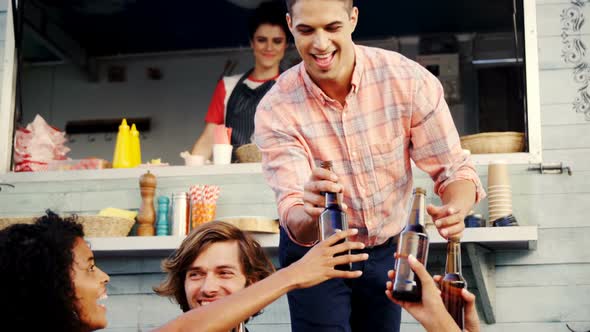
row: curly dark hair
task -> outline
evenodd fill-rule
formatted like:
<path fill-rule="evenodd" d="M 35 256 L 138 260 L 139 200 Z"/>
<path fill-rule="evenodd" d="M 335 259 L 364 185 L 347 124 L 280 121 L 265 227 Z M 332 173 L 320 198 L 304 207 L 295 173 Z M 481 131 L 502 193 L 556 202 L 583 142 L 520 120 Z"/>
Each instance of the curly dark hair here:
<path fill-rule="evenodd" d="M 3 318 L 1 324 L 17 331 L 58 331 L 75 332 L 83 330 L 83 325 L 78 316 L 75 301 L 75 291 L 71 276 L 73 260 L 73 249 L 75 241 L 84 236 L 82 225 L 76 222 L 76 216 L 63 219 L 56 214 L 48 210 L 46 215 L 36 220 L 35 224 L 16 224 L 0 231 L 0 312 Z"/>
<path fill-rule="evenodd" d="M 290 32 L 287 25 L 285 16 L 287 12 L 284 4 L 276 1 L 271 1 L 269 2 L 264 2 L 259 5 L 251 16 L 248 23 L 248 27 L 249 39 L 252 40 L 256 31 L 261 24 L 268 24 L 278 26 L 283 30 L 288 41 L 289 40 Z"/>
<path fill-rule="evenodd" d="M 166 279 L 158 286 L 153 289 L 159 295 L 174 298 L 184 312 L 190 310 L 189 304 L 186 297 L 184 285 L 186 273 L 196 258 L 211 245 L 218 242 L 237 241 L 242 268 L 247 280 L 246 287 L 265 278 L 274 272 L 274 267 L 258 242 L 248 234 L 231 224 L 219 221 L 213 221 L 204 224 L 192 231 L 183 241 L 179 248 L 170 257 L 163 261 L 162 266 L 163 271 L 167 273 Z"/>

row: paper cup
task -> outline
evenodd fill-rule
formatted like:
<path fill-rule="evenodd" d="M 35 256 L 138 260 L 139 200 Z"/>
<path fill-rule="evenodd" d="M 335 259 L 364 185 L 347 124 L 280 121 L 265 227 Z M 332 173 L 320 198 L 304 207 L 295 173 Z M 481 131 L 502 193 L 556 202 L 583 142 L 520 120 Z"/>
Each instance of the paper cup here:
<path fill-rule="evenodd" d="M 510 182 L 507 163 L 503 162 L 497 161 L 489 164 L 488 169 L 488 187 L 491 187 L 499 185 L 509 186 Z"/>
<path fill-rule="evenodd" d="M 488 192 L 488 201 L 491 201 L 489 202 L 499 199 L 506 199 L 512 201 L 512 194 L 508 193 L 496 194 L 489 194 Z"/>
<path fill-rule="evenodd" d="M 507 188 L 489 188 L 488 187 L 487 192 L 492 193 L 496 192 L 500 193 L 511 192 L 511 188 L 509 187 L 505 187 Z"/>
<path fill-rule="evenodd" d="M 213 163 L 216 165 L 226 165 L 231 163 L 232 152 L 233 146 L 230 144 L 214 144 L 213 147 Z"/>
<path fill-rule="evenodd" d="M 491 190 L 496 190 L 496 189 L 500 190 L 504 190 L 508 189 L 508 191 L 511 187 L 511 185 L 509 184 L 505 184 L 503 185 L 488 185 L 488 189 Z"/>
<path fill-rule="evenodd" d="M 492 215 L 503 214 L 508 213 L 512 213 L 512 208 L 507 208 L 501 207 L 503 208 L 495 208 L 489 209 L 489 214 Z"/>
<path fill-rule="evenodd" d="M 488 204 L 489 206 L 498 205 L 512 205 L 512 201 L 511 199 L 501 198 L 491 198 L 490 200 L 489 198 Z"/>
<path fill-rule="evenodd" d="M 491 215 L 505 213 L 507 212 L 510 213 L 512 212 L 512 208 L 510 207 L 492 207 L 494 208 L 489 208 L 489 214 Z"/>
<path fill-rule="evenodd" d="M 489 211 L 488 211 L 490 215 L 494 215 L 503 214 L 512 213 L 512 208 L 491 208 L 493 209 L 489 209 Z"/>
<path fill-rule="evenodd" d="M 512 203 L 509 201 L 494 201 L 492 202 L 488 202 L 488 208 L 497 207 L 512 207 Z"/>
<path fill-rule="evenodd" d="M 488 189 L 487 192 L 489 194 L 511 194 L 512 192 L 510 188 L 505 188 L 503 189 Z"/>

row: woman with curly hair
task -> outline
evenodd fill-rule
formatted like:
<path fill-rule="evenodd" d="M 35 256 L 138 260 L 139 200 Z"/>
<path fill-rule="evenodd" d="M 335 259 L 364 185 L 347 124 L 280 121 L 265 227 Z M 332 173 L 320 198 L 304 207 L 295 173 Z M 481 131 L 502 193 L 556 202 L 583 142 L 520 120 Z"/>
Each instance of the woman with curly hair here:
<path fill-rule="evenodd" d="M 109 276 L 95 266 L 93 253 L 83 239 L 84 233 L 81 225 L 75 222 L 75 217 L 63 219 L 48 210 L 47 215 L 40 218 L 33 224 L 18 224 L 0 231 L 0 295 L 0 312 L 3 316 L 2 325 L 9 331 L 55 331 L 72 332 L 91 331 L 104 328 L 107 324 L 105 306 L 98 302 L 106 298 L 106 285 L 109 281 Z"/>
<path fill-rule="evenodd" d="M 14 225 L 0 231 L 0 310 L 2 316 L 2 330 L 32 332 L 42 331 L 83 332 L 105 328 L 107 324 L 105 306 L 99 302 L 107 298 L 106 287 L 110 277 L 95 266 L 93 253 L 84 240 L 82 226 L 75 221 L 75 217 L 63 219 L 48 210 L 47 215 L 38 219 L 33 225 Z M 197 294 L 204 294 L 203 286 L 198 283 L 207 264 L 201 265 L 199 257 L 213 257 L 206 252 L 213 247 L 214 236 L 205 236 L 213 242 L 202 242 L 200 254 L 194 257 L 181 249 L 174 257 L 184 256 L 189 263 L 180 281 L 189 288 L 203 291 L 185 292 L 184 302 L 178 292 L 160 294 L 177 296 L 186 312 L 158 329 L 158 331 L 228 331 L 257 313 L 266 306 L 291 290 L 310 287 L 332 278 L 358 278 L 363 272 L 334 270 L 334 266 L 367 260 L 367 254 L 333 256 L 338 253 L 365 248 L 362 243 L 350 241 L 336 244 L 358 232 L 355 228 L 338 233 L 318 244 L 297 262 L 286 268 L 271 274 L 272 268 L 257 243 L 240 230 L 245 242 L 245 255 L 240 258 L 241 271 L 235 270 L 238 279 L 244 277 L 244 285 L 226 295 L 206 299 Z M 172 283 L 164 284 L 162 290 L 181 290 Z M 202 237 L 198 236 L 190 236 L 185 241 L 188 247 L 195 244 L 191 242 Z M 226 265 L 220 273 L 227 277 Z M 192 279 L 195 283 L 186 283 L 186 279 Z M 170 261 L 168 267 L 172 268 L 174 263 Z M 195 293 L 195 297 L 187 296 Z"/>

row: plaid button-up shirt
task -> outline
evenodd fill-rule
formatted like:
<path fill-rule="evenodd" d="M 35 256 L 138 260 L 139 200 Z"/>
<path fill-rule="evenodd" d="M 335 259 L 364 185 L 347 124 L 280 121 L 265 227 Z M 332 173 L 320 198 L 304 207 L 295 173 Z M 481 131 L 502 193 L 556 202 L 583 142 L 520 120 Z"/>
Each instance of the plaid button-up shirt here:
<path fill-rule="evenodd" d="M 311 79 L 302 62 L 285 72 L 259 104 L 255 119 L 255 140 L 262 153 L 263 174 L 276 195 L 281 225 L 285 227 L 289 208 L 303 204 L 303 185 L 309 180 L 312 168 L 319 166 L 319 161 L 330 159 L 344 189 L 344 201 L 349 207 L 347 211 L 349 226 L 360 229 L 356 239 L 370 246 L 378 245 L 400 232 L 407 218 L 407 207 L 413 188 L 411 159 L 434 180 L 434 191 L 441 197 L 449 183 L 461 179 L 471 180 L 476 186 L 476 201 L 485 196 L 481 183 L 468 156 L 463 153 L 457 132 L 444 97 L 443 89 L 437 78 L 421 66 L 397 53 L 375 48 L 355 46 L 355 66 L 352 78 L 352 87 L 343 105 L 327 96 Z"/>

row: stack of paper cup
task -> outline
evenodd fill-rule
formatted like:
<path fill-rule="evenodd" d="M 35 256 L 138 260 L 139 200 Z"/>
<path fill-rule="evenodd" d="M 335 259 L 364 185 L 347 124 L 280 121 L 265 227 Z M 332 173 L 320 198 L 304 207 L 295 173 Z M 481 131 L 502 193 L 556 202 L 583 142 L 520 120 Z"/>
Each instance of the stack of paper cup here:
<path fill-rule="evenodd" d="M 508 215 L 512 214 L 512 197 L 511 188 L 507 164 L 503 161 L 492 161 L 488 167 L 488 200 L 489 220 L 493 222 L 493 221 Z"/>

